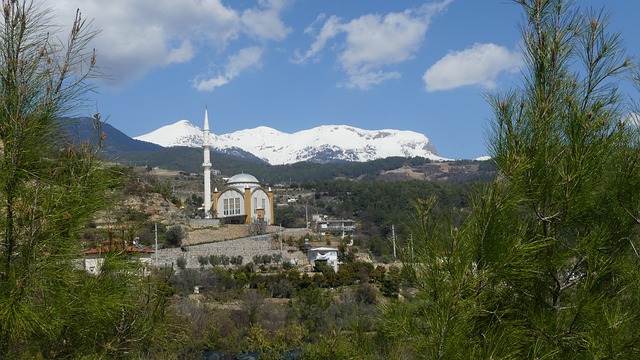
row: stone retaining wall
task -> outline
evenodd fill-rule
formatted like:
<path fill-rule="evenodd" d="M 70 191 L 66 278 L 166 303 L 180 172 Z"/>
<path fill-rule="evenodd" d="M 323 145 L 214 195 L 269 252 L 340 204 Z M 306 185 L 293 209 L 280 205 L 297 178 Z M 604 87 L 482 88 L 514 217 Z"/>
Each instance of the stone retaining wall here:
<path fill-rule="evenodd" d="M 160 249 L 157 253 L 157 266 L 163 267 L 170 266 L 177 267 L 176 262 L 178 258 L 183 256 L 187 261 L 186 268 L 200 268 L 198 257 L 213 255 L 242 256 L 243 260 L 243 265 L 253 261 L 253 257 L 257 255 L 265 255 L 280 254 L 280 241 L 273 241 L 273 235 L 264 235 L 197 245 L 193 245 L 184 247 L 185 251 L 180 248 Z M 296 258 L 301 265 L 306 259 L 304 254 L 298 251 L 290 252 L 284 249 L 282 254 L 284 262 Z M 156 255 L 155 253 L 151 259 L 155 263 Z"/>

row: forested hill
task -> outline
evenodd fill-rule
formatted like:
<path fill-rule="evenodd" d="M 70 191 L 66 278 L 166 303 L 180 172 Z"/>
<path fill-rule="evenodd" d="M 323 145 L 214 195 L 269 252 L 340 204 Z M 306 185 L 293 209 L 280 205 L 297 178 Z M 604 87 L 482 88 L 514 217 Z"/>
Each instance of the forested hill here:
<path fill-rule="evenodd" d="M 305 162 L 283 165 L 271 165 L 249 153 L 238 148 L 224 152 L 211 151 L 213 168 L 220 171 L 223 176 L 230 176 L 240 173 L 250 173 L 266 184 L 280 184 L 303 183 L 341 178 L 366 181 L 377 180 L 436 180 L 456 182 L 464 182 L 489 179 L 493 177 L 493 160 L 485 161 L 462 160 L 446 162 L 439 162 L 424 158 L 391 157 L 364 162 L 335 162 L 327 163 Z M 108 160 L 130 166 L 156 167 L 190 173 L 202 173 L 203 149 L 188 147 L 163 147 L 130 138 L 105 122 L 97 125 L 91 118 L 64 118 L 59 121 L 72 140 L 79 142 L 87 140 L 91 141 L 96 131 L 106 134 L 102 155 Z"/>
<path fill-rule="evenodd" d="M 212 151 L 212 158 L 213 168 L 221 171 L 224 177 L 240 173 L 248 173 L 253 175 L 263 183 L 268 184 L 289 183 L 302 183 L 340 178 L 354 179 L 366 181 L 379 179 L 390 180 L 407 180 L 411 179 L 440 180 L 463 182 L 489 179 L 494 175 L 493 161 L 478 161 L 464 160 L 442 163 L 422 158 L 415 158 L 393 157 L 365 162 L 351 162 L 324 164 L 305 162 L 287 165 L 270 165 L 258 160 L 252 161 Z M 112 159 L 125 165 L 138 166 L 156 167 L 193 173 L 202 173 L 202 150 L 197 148 L 175 147 L 151 151 L 122 153 Z"/>

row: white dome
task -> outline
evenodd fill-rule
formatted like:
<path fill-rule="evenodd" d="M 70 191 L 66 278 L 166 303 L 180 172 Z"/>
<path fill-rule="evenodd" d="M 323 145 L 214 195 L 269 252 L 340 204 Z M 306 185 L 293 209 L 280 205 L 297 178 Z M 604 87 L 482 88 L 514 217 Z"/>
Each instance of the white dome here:
<path fill-rule="evenodd" d="M 238 174 L 233 176 L 227 181 L 227 185 L 238 189 L 251 188 L 255 188 L 260 187 L 258 180 L 253 176 L 249 174 L 243 174 Z"/>
<path fill-rule="evenodd" d="M 241 173 L 243 174 L 238 174 L 231 177 L 227 182 L 227 184 L 247 183 L 258 184 L 259 184 L 258 180 L 253 176 L 249 174 L 247 174 Z"/>

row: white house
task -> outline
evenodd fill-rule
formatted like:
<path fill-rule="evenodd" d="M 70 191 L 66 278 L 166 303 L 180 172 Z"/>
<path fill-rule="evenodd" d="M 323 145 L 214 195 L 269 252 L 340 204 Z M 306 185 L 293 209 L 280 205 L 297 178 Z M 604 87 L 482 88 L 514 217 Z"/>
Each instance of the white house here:
<path fill-rule="evenodd" d="M 342 238 L 349 236 L 353 236 L 356 228 L 355 221 L 350 219 L 323 219 L 319 220 L 316 220 L 316 229 L 319 234 L 324 236 L 327 235 L 331 235 L 338 236 Z"/>
<path fill-rule="evenodd" d="M 315 266 L 316 262 L 325 262 L 329 266 L 336 272 L 338 271 L 338 249 L 334 248 L 324 247 L 320 247 L 316 248 L 308 249 L 308 259 L 311 266 Z"/>
<path fill-rule="evenodd" d="M 148 274 L 148 269 L 152 263 L 151 255 L 155 252 L 154 251 L 146 247 L 136 243 L 127 245 L 124 240 L 116 239 L 103 242 L 101 246 L 83 252 L 84 258 L 84 267 L 86 271 L 94 275 L 98 275 L 100 272 L 104 263 L 104 257 L 109 253 L 126 254 L 131 261 L 136 261 L 141 262 L 143 274 Z"/>

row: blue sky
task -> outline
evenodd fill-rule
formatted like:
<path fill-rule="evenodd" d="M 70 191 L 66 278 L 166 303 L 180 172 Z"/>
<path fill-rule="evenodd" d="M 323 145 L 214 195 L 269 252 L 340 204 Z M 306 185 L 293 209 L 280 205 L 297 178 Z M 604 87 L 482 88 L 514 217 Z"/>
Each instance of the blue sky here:
<path fill-rule="evenodd" d="M 201 0 L 46 0 L 60 23 L 70 23 L 76 8 L 80 8 L 84 18 L 93 19 L 93 28 L 102 31 L 91 45 L 97 49 L 98 61 L 110 78 L 98 81 L 98 92 L 91 95 L 90 106 L 80 116 L 98 111 L 114 126 L 130 136 L 138 136 L 185 118 L 202 127 L 204 108 L 208 107 L 211 131 L 220 134 L 261 126 L 267 126 L 290 133 L 326 124 L 349 125 L 371 130 L 387 128 L 420 132 L 430 138 L 441 156 L 453 158 L 473 158 L 487 154 L 485 131 L 493 114 L 484 97 L 487 92 L 507 90 L 520 82 L 519 32 L 516 25 L 521 19 L 521 8 L 509 0 Z M 637 18 L 640 13 L 640 0 L 576 0 L 580 6 L 606 7 L 611 15 L 611 30 L 621 31 L 630 55 L 637 55 L 640 44 Z"/>

